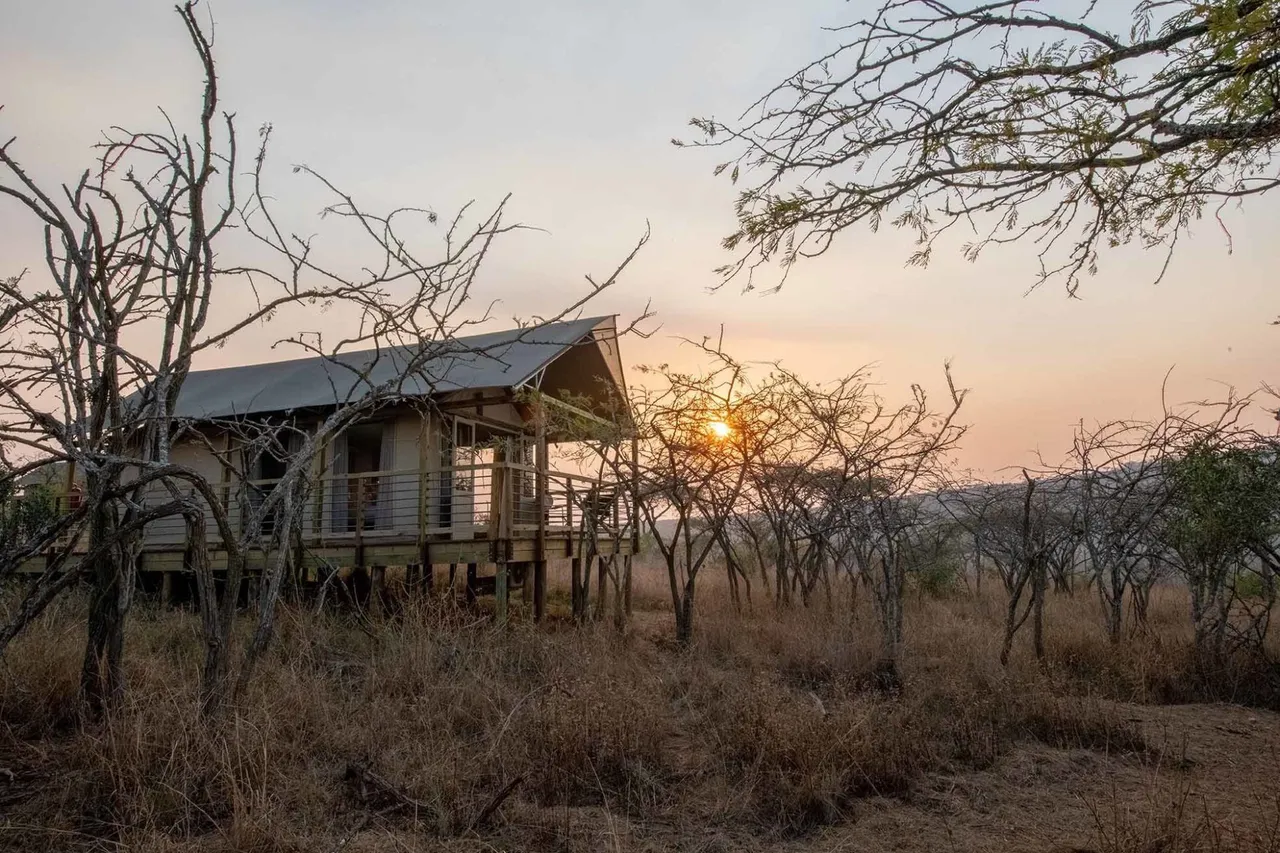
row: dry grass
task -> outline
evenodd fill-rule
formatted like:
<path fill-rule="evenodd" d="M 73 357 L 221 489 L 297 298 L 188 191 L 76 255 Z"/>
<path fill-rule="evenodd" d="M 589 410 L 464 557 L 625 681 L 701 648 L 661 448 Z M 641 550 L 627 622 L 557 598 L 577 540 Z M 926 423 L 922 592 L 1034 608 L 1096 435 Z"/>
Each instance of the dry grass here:
<path fill-rule="evenodd" d="M 1029 755 L 1060 755 L 1152 779 L 1141 791 L 1193 778 L 1185 741 L 1136 717 L 1135 706 L 1193 698 L 1176 592 L 1165 592 L 1154 606 L 1151 632 L 1107 644 L 1089 597 L 1055 599 L 1050 609 L 1049 658 L 1041 667 L 1021 650 L 1008 670 L 995 663 L 1000 601 L 968 597 L 912 600 L 902 694 L 886 695 L 873 690 L 874 633 L 869 614 L 827 613 L 824 607 L 780 613 L 758 598 L 753 614 L 737 614 L 711 578 L 704 587 L 695 647 L 680 653 L 667 643 L 670 615 L 659 606 L 663 580 L 647 574 L 637 586 L 642 607 L 628 634 L 521 623 L 497 632 L 483 616 L 443 604 L 409 604 L 394 618 L 367 624 L 344 612 L 320 616 L 286 609 L 278 642 L 247 697 L 215 728 L 200 720 L 194 691 L 200 653 L 196 622 L 189 613 L 143 609 L 129 629 L 129 703 L 106 723 L 81 724 L 74 701 L 82 631 L 75 600 L 51 614 L 9 652 L 0 679 L 0 844 L 11 849 L 155 850 L 706 849 L 798 844 L 818 850 L 874 802 L 901 811 L 926 807 L 942 780 L 999 778 Z M 1242 850 L 1264 836 L 1231 828 L 1209 810 L 1200 821 L 1188 793 L 1173 818 L 1170 802 L 1100 797 L 1079 829 L 1095 851 Z M 353 765 L 387 782 L 390 792 L 351 781 Z M 1246 815 L 1264 818 L 1276 802 L 1260 800 Z"/>

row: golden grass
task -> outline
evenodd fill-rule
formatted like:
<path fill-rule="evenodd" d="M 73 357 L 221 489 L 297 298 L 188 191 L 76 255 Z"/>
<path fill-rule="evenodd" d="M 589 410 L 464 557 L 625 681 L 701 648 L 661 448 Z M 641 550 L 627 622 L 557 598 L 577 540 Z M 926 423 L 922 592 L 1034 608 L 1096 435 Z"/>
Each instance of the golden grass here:
<path fill-rule="evenodd" d="M 1162 591 L 1153 606 L 1151 631 L 1108 644 L 1091 597 L 1054 598 L 1048 611 L 1049 658 L 1040 666 L 1021 645 L 1007 670 L 996 663 L 1001 601 L 962 595 L 939 600 L 912 596 L 901 695 L 878 694 L 869 675 L 877 655 L 872 615 L 825 606 L 779 612 L 757 590 L 752 613 L 737 613 L 713 574 L 703 586 L 694 647 L 681 653 L 666 641 L 673 627 L 660 601 L 665 580 L 646 570 L 637 583 L 638 612 L 628 633 L 618 636 L 608 624 L 576 630 L 561 622 L 537 628 L 521 618 L 499 631 L 483 615 L 440 602 L 406 602 L 395 617 L 368 622 L 346 612 L 312 613 L 284 607 L 278 640 L 247 695 L 217 726 L 199 719 L 196 688 L 201 646 L 192 614 L 140 607 L 128 635 L 129 702 L 104 723 L 82 724 L 74 711 L 81 638 L 79 602 L 61 605 L 12 648 L 0 673 L 0 771 L 0 845 L 22 850 L 84 850 L 641 849 L 654 838 L 687 840 L 714 829 L 744 846 L 848 824 L 862 801 L 909 802 L 929 779 L 992 771 L 1022 746 L 1101 756 L 1136 768 L 1173 768 L 1178 745 L 1152 739 L 1119 703 L 1151 703 L 1196 698 L 1188 677 L 1187 636 L 1177 591 Z M 1148 838 L 1117 830 L 1118 816 L 1098 809 L 1092 833 L 1098 851 L 1234 849 L 1186 846 L 1142 847 Z M 389 784 L 391 793 L 353 782 L 351 767 L 364 768 Z M 1211 826 L 1185 818 L 1174 828 L 1190 838 Z"/>

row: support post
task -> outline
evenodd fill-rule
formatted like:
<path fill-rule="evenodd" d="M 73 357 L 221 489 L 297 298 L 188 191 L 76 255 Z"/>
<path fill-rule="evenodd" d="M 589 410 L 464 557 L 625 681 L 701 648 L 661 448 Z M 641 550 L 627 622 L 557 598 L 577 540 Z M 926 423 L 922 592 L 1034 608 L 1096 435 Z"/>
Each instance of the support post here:
<path fill-rule="evenodd" d="M 501 561 L 496 564 L 495 583 L 495 598 L 496 604 L 495 613 L 497 623 L 500 627 L 507 623 L 508 615 L 508 565 L 505 561 Z"/>
<path fill-rule="evenodd" d="M 534 618 L 536 622 L 544 619 L 546 610 L 547 564 L 546 559 L 538 559 L 533 566 L 533 574 Z"/>
<path fill-rule="evenodd" d="M 468 563 L 466 571 L 465 592 L 465 599 L 468 604 L 475 604 L 477 597 L 477 587 L 478 565 L 475 563 Z"/>
<path fill-rule="evenodd" d="M 541 622 L 545 616 L 546 600 L 546 532 L 549 488 L 548 475 L 549 466 L 545 425 L 545 414 L 540 405 L 537 417 L 536 457 L 537 473 L 536 488 L 537 534 L 533 572 L 533 609 L 535 622 Z"/>
<path fill-rule="evenodd" d="M 355 550 L 355 563 L 357 567 L 364 567 L 364 547 L 363 538 L 364 516 L 364 479 L 362 475 L 357 475 L 348 482 L 355 484 L 356 499 L 355 506 L 355 528 L 354 532 Z"/>
<path fill-rule="evenodd" d="M 329 463 L 331 439 L 323 445 L 315 456 L 312 474 L 316 485 L 313 495 L 314 504 L 311 521 L 312 527 L 310 534 L 315 541 L 323 538 L 325 530 L 324 517 L 324 509 L 326 497 L 326 485 L 332 488 L 335 484 L 327 484 L 325 474 Z M 300 559 L 299 566 L 304 565 Z"/>
<path fill-rule="evenodd" d="M 503 474 L 500 489 L 502 509 L 499 518 L 499 555 L 496 565 L 494 584 L 496 622 L 500 626 L 505 626 L 508 619 L 508 562 L 511 556 L 513 529 L 514 493 L 513 482 L 515 478 L 509 462 L 512 455 L 511 438 L 506 438 L 500 445 L 495 454 L 502 453 L 502 462 L 494 467 Z"/>
<path fill-rule="evenodd" d="M 634 423 L 632 426 L 631 453 L 630 504 L 628 508 L 628 522 L 631 528 L 632 553 L 638 553 L 640 549 L 640 533 L 639 520 L 641 516 L 639 505 L 639 440 Z"/>
<path fill-rule="evenodd" d="M 168 607 L 172 606 L 174 602 L 174 572 L 167 571 L 162 573 L 160 598 L 163 606 Z"/>

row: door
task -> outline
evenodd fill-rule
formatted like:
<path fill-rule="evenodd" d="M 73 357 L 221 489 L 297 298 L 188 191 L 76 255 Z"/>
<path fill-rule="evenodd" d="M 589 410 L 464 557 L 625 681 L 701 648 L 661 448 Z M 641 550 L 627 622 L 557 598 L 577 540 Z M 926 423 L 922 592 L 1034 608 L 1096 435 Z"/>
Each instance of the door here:
<path fill-rule="evenodd" d="M 473 466 L 477 464 L 476 429 L 474 422 L 454 417 L 445 417 L 442 423 L 440 447 L 440 464 L 435 501 L 438 527 L 448 529 L 452 539 L 469 539 L 474 537 L 477 476 Z"/>

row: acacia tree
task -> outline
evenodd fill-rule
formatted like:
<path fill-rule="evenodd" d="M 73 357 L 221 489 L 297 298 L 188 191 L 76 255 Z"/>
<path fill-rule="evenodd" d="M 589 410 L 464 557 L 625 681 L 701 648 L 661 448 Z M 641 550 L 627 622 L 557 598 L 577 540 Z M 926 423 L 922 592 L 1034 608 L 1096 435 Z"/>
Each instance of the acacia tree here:
<path fill-rule="evenodd" d="M 1280 135 L 1280 6 L 1277 0 L 1132 0 L 1123 10 L 1091 0 L 1047 7 L 1021 0 L 942 2 L 938 0 L 883 0 L 871 16 L 834 29 L 840 43 L 769 90 L 732 124 L 705 117 L 692 122 L 704 135 L 695 145 L 727 148 L 731 157 L 716 168 L 743 186 L 736 203 L 738 228 L 723 241 L 737 259 L 721 269 L 726 279 L 774 261 L 786 272 L 797 259 L 825 252 L 839 232 L 859 225 L 875 230 L 886 222 L 914 233 L 918 245 L 909 263 L 927 264 L 935 239 L 957 224 L 973 229 L 963 253 L 972 260 L 987 247 L 1026 239 L 1040 247 L 1036 284 L 1058 279 L 1073 293 L 1083 275 L 1095 272 L 1100 249 L 1131 243 L 1166 250 L 1165 266 L 1178 241 L 1206 211 L 1266 192 L 1280 181 L 1273 158 Z"/>
<path fill-rule="evenodd" d="M 1044 658 L 1043 617 L 1049 577 L 1055 564 L 1061 572 L 1065 564 L 1074 560 L 1079 541 L 1078 505 L 1067 478 L 1035 478 L 1023 469 L 1023 484 L 985 484 L 954 490 L 944 498 L 944 504 L 954 519 L 972 534 L 976 545 L 997 570 L 1007 595 L 1000 661 L 1007 664 L 1016 635 L 1030 618 L 1033 630 L 1033 650 L 1038 660 Z"/>
<path fill-rule="evenodd" d="M 634 389 L 630 406 L 637 437 L 636 459 L 637 507 L 666 566 L 674 613 L 676 642 L 685 647 L 692 639 L 698 574 L 717 546 L 723 546 L 727 530 L 745 486 L 752 459 L 748 423 L 739 415 L 751 392 L 742 366 L 725 352 L 722 341 L 714 345 L 705 341 L 696 345 L 710 361 L 704 372 L 674 371 L 666 365 L 639 368 L 650 387 Z M 723 424 L 722 433 L 711 428 Z"/>
<path fill-rule="evenodd" d="M 1129 595 L 1134 603 L 1134 616 L 1140 625 L 1145 621 L 1149 589 L 1156 578 L 1150 539 L 1170 496 L 1164 473 L 1165 453 L 1177 427 L 1177 418 L 1166 418 L 1159 423 L 1115 422 L 1088 429 L 1081 424 L 1077 429 L 1065 475 L 1072 484 L 1072 495 L 1077 505 L 1081 536 L 1104 615 L 1104 623 L 1110 641 L 1117 642 L 1121 639 L 1125 596 Z"/>
<path fill-rule="evenodd" d="M 1274 601 L 1277 563 L 1272 545 L 1280 519 L 1280 471 L 1275 446 L 1246 431 L 1214 431 L 1195 436 L 1165 463 L 1172 493 L 1160 532 L 1173 562 L 1190 588 L 1195 644 L 1203 666 L 1216 666 L 1230 650 L 1232 637 L 1246 641 L 1256 638 L 1258 650 L 1265 636 L 1258 629 L 1269 622 L 1270 605 L 1259 611 L 1243 610 L 1247 623 L 1241 630 L 1231 622 L 1234 608 L 1241 598 L 1240 581 L 1250 570 L 1250 557 L 1260 560 L 1265 587 Z"/>
<path fill-rule="evenodd" d="M 904 635 L 904 609 L 909 559 L 918 528 L 929 521 L 920 495 L 941 487 L 950 454 L 966 432 L 957 420 L 966 392 L 954 386 L 949 366 L 945 370 L 948 396 L 936 409 L 922 386 L 912 386 L 910 401 L 894 409 L 870 388 L 865 379 L 844 380 L 825 387 L 801 384 L 794 405 L 797 425 L 810 432 L 812 445 L 823 447 L 820 503 L 833 513 L 833 520 L 825 523 L 823 546 L 848 572 L 855 572 L 871 591 L 882 639 L 880 671 L 889 686 L 896 685 Z"/>
<path fill-rule="evenodd" d="M 773 593 L 776 606 L 789 606 L 797 592 L 806 606 L 823 562 L 817 558 L 826 529 L 822 504 L 815 500 L 815 467 L 825 452 L 821 436 L 800 426 L 804 413 L 795 403 L 804 396 L 804 382 L 778 365 L 740 404 L 739 421 L 746 426 L 739 430 L 739 440 L 750 445 L 745 455 L 753 461 L 747 472 L 747 481 L 733 527 L 758 566 L 767 593 L 770 584 L 769 569 L 773 567 Z"/>
<path fill-rule="evenodd" d="M 124 628 L 136 583 L 137 557 L 146 525 L 168 518 L 185 518 L 207 649 L 203 675 L 206 710 L 217 710 L 228 696 L 235 600 L 250 551 L 264 547 L 275 556 L 264 572 L 255 631 L 241 658 L 241 685 L 272 636 L 273 618 L 291 548 L 285 547 L 300 524 L 317 453 L 346 426 L 410 395 L 427 397 L 439 378 L 430 367 L 441 352 L 456 358 L 501 358 L 497 353 L 460 349 L 454 340 L 488 315 L 469 306 L 472 288 L 492 241 L 515 227 L 504 221 L 505 201 L 477 218 L 462 210 L 423 253 L 402 235 L 438 219 L 419 207 L 371 214 L 326 179 L 306 167 L 294 167 L 333 196 L 324 213 L 351 228 L 374 253 L 350 275 L 321 260 L 311 239 L 295 236 L 273 213 L 263 176 L 270 130 L 264 127 L 251 171 L 242 173 L 234 118 L 220 111 L 212 44 L 190 1 L 177 9 L 204 72 L 202 108 L 190 134 L 170 122 L 162 132 L 113 131 L 100 149 L 97 163 L 71 184 L 54 189 L 41 186 L 15 159 L 12 140 L 0 147 L 0 197 L 16 201 L 44 231 L 45 268 L 39 278 L 26 274 L 0 282 L 0 443 L 13 460 L 4 482 L 55 465 L 74 466 L 83 484 L 80 505 L 0 546 L 0 578 L 35 554 L 50 555 L 10 620 L 0 628 L 0 651 L 63 590 L 85 575 L 90 579 L 90 618 L 81 686 L 92 707 L 100 708 L 121 697 Z M 298 321 L 340 304 L 350 321 L 337 341 L 314 334 L 291 334 L 280 342 L 328 361 L 334 407 L 313 429 L 240 418 L 198 423 L 175 415 L 185 379 L 197 359 L 278 315 Z M 289 444 L 287 469 L 275 487 L 255 501 L 240 487 L 239 521 L 233 526 L 218 483 L 172 459 L 179 441 L 209 441 L 210 431 L 229 437 L 217 457 L 241 487 L 257 454 Z M 584 298 L 529 325 L 524 333 L 569 314 L 616 280 L 634 250 L 612 275 L 590 285 Z M 227 552 L 226 578 L 219 593 L 205 547 L 210 526 Z"/>

